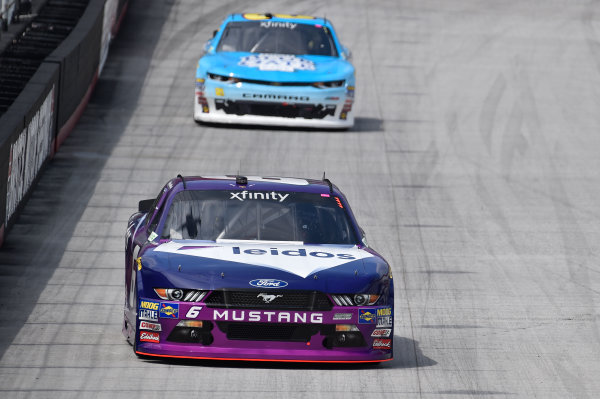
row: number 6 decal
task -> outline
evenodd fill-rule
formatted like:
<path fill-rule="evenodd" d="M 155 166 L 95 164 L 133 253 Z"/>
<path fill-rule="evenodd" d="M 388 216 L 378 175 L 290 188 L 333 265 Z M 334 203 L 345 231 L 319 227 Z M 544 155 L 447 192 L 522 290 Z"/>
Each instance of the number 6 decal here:
<path fill-rule="evenodd" d="M 202 306 L 192 306 L 188 311 L 186 315 L 186 318 L 197 318 L 199 314 L 199 312 L 202 308 Z"/>

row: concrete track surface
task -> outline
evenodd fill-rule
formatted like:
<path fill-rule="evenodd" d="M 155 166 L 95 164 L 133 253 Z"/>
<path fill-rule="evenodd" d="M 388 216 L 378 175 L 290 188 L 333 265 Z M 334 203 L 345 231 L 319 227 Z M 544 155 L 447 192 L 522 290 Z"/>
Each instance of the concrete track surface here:
<path fill-rule="evenodd" d="M 596 1 L 533 0 L 228 1 L 133 1 L 86 112 L 45 173 L 0 253 L 0 397 L 35 398 L 215 397 L 226 398 L 593 398 L 600 392 L 600 226 L 600 3 Z M 153 198 L 166 180 L 179 174 L 234 174 L 239 170 L 247 174 L 320 177 L 324 171 L 347 195 L 372 244 L 394 265 L 396 290 L 395 360 L 378 366 L 320 366 L 261 363 L 157 361 L 138 360 L 122 335 L 124 232 L 128 216 L 136 210 L 138 199 Z M 204 43 L 227 13 L 246 11 L 325 15 L 334 22 L 344 43 L 352 49 L 357 70 L 357 127 L 345 132 L 202 126 L 192 120 L 195 65 Z"/>

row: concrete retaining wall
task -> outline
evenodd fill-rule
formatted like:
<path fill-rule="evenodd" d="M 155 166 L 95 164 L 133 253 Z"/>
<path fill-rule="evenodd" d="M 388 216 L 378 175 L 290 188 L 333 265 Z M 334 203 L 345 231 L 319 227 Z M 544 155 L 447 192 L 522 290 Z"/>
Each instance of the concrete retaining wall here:
<path fill-rule="evenodd" d="M 12 105 L 0 119 L 0 244 L 18 216 L 44 167 L 58 149 L 74 127 L 86 106 L 97 80 L 102 63 L 106 56 L 111 38 L 116 34 L 120 22 L 126 10 L 128 0 L 90 0 L 88 7 L 71 33 L 45 60 Z"/>

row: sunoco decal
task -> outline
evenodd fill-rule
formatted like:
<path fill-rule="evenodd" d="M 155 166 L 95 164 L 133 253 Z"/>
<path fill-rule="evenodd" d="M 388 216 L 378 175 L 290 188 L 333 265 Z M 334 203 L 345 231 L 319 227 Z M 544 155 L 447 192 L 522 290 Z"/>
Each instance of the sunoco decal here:
<path fill-rule="evenodd" d="M 319 271 L 328 269 L 361 259 L 372 257 L 370 253 L 355 247 L 344 247 L 320 245 L 305 246 L 301 245 L 258 244 L 230 245 L 225 244 L 202 248 L 191 246 L 189 242 L 171 241 L 158 246 L 154 251 L 185 255 L 273 268 L 295 274 L 303 278 Z"/>
<path fill-rule="evenodd" d="M 178 319 L 179 311 L 179 304 L 175 303 L 166 302 L 162 302 L 160 305 L 160 312 L 159 317 L 164 318 Z"/>
<path fill-rule="evenodd" d="M 374 310 L 369 308 L 367 309 L 359 309 L 359 324 L 375 324 L 376 320 L 376 316 Z"/>
<path fill-rule="evenodd" d="M 237 65 L 258 68 L 259 70 L 268 71 L 294 72 L 296 70 L 315 70 L 315 65 L 312 61 L 292 55 L 278 54 L 260 54 L 256 55 L 253 55 L 242 57 Z"/>

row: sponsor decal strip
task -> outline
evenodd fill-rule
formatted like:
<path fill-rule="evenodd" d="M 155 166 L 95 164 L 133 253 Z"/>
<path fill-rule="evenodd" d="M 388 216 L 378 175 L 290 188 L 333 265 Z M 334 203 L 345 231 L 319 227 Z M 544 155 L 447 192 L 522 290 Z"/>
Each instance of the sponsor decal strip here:
<path fill-rule="evenodd" d="M 373 344 L 373 349 L 385 349 L 390 350 L 391 348 L 391 339 L 374 339 Z"/>
<path fill-rule="evenodd" d="M 159 343 L 160 342 L 160 338 L 158 332 L 140 331 L 140 341 L 145 342 Z"/>
<path fill-rule="evenodd" d="M 359 308 L 359 324 L 375 324 L 376 320 L 376 316 L 374 310 L 375 309 L 367 308 Z"/>
<path fill-rule="evenodd" d="M 158 321 L 158 316 L 159 302 L 155 301 L 145 300 L 140 300 L 138 312 L 138 318 L 141 320 Z"/>
<path fill-rule="evenodd" d="M 371 337 L 378 337 L 389 338 L 392 330 L 390 329 L 392 328 L 387 328 L 385 329 L 375 329 L 371 335 Z"/>
<path fill-rule="evenodd" d="M 160 305 L 160 312 L 159 316 L 162 318 L 166 318 L 177 319 L 179 318 L 179 303 L 163 302 Z"/>
<path fill-rule="evenodd" d="M 147 330 L 160 332 L 162 329 L 161 324 L 149 322 L 150 321 L 142 321 L 144 320 L 140 321 L 139 329 L 142 330 Z"/>
<path fill-rule="evenodd" d="M 381 308 L 377 309 L 377 319 L 376 326 L 379 327 L 392 327 L 393 325 L 393 317 L 392 308 L 390 307 L 383 307 L 385 308 Z"/>

